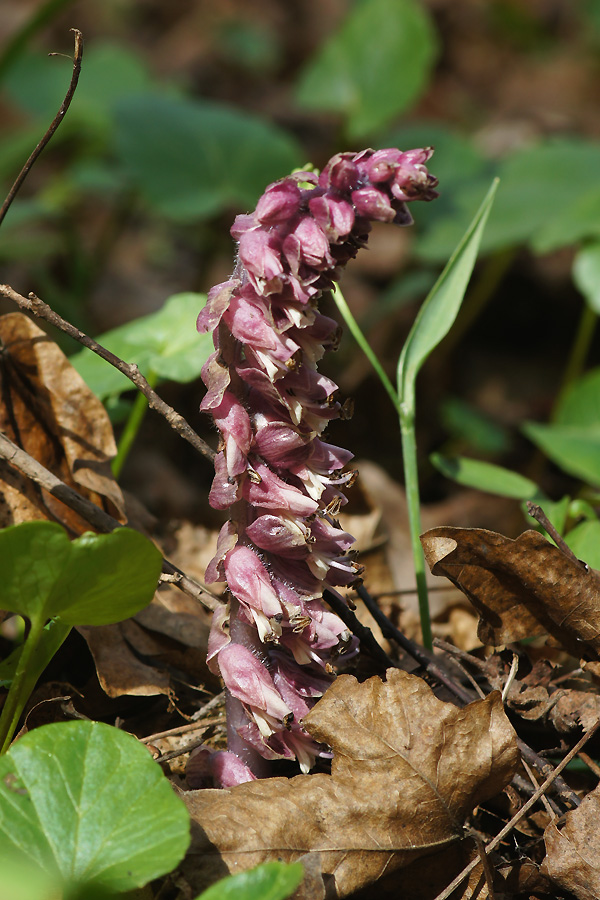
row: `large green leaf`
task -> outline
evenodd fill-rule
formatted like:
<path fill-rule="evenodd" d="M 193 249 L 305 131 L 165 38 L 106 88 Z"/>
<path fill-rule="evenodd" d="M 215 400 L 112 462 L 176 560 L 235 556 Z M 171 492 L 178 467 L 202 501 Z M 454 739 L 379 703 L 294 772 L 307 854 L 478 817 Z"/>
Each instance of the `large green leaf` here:
<path fill-rule="evenodd" d="M 600 522 L 596 520 L 582 522 L 569 531 L 565 538 L 568 545 L 578 558 L 582 560 L 595 569 L 600 569 Z"/>
<path fill-rule="evenodd" d="M 298 102 L 307 108 L 342 113 L 347 119 L 347 133 L 350 138 L 360 138 L 380 128 L 412 104 L 426 85 L 436 56 L 437 43 L 429 15 L 424 7 L 415 0 L 358 0 L 338 32 L 327 41 L 301 75 L 297 91 Z"/>
<path fill-rule="evenodd" d="M 97 342 L 128 363 L 135 363 L 146 377 L 151 374 L 183 383 L 197 378 L 205 361 L 213 350 L 212 334 L 198 334 L 195 324 L 197 316 L 206 301 L 206 295 L 189 292 L 175 295 L 168 299 L 160 310 L 139 318 L 99 336 Z M 92 390 L 102 399 L 132 388 L 130 380 L 108 363 L 87 348 L 70 357 L 71 362 Z"/>
<path fill-rule="evenodd" d="M 231 207 L 246 210 L 254 207 L 266 184 L 287 174 L 304 161 L 302 151 L 288 134 L 268 122 L 225 105 L 163 95 L 159 93 L 147 93 L 125 98 L 116 105 L 115 152 L 126 174 L 139 189 L 147 203 L 161 214 L 183 222 L 199 220 Z"/>
<path fill-rule="evenodd" d="M 65 530 L 55 522 L 33 521 L 10 527 L 0 532 L 0 607 L 36 621 L 57 617 L 66 625 L 100 625 L 120 621 L 136 613 L 150 602 L 157 584 L 163 557 L 156 547 L 140 533 L 126 528 L 118 529 L 107 535 L 85 534 L 73 541 L 69 540 Z"/>
<path fill-rule="evenodd" d="M 564 425 L 551 425 L 529 422 L 524 425 L 522 431 L 538 447 L 557 465 L 569 474 L 595 486 L 600 486 L 600 422 L 595 426 L 583 427 Z"/>
<path fill-rule="evenodd" d="M 575 228 L 569 219 L 570 211 L 580 223 L 581 215 L 579 204 L 585 205 L 591 195 L 597 196 L 600 190 L 599 143 L 575 139 L 559 139 L 520 149 L 509 156 L 496 167 L 501 183 L 481 247 L 483 253 L 528 243 L 536 252 L 544 252 L 567 244 L 584 236 L 580 227 Z M 481 182 L 477 177 L 471 186 L 465 185 L 453 209 L 441 208 L 439 217 L 420 242 L 417 251 L 422 258 L 433 261 L 446 259 L 466 226 L 476 197 L 481 190 Z M 591 234 L 598 234 L 598 223 L 593 209 L 587 213 Z M 548 236 L 550 228 L 557 232 L 551 242 Z"/>
<path fill-rule="evenodd" d="M 302 881 L 303 877 L 303 866 L 299 863 L 287 864 L 277 861 L 270 861 L 255 868 L 223 879 L 213 885 L 201 894 L 196 900 L 284 900 L 289 897 Z"/>
<path fill-rule="evenodd" d="M 600 241 L 595 241 L 579 250 L 573 264 L 573 279 L 577 288 L 583 295 L 588 305 L 596 314 L 600 315 Z M 600 207 L 598 213 L 598 220 L 600 223 Z"/>
<path fill-rule="evenodd" d="M 561 399 L 555 413 L 555 423 L 563 426 L 570 426 L 595 429 L 600 426 L 600 366 L 589 371 L 570 386 Z"/>
<path fill-rule="evenodd" d="M 112 42 L 99 41 L 86 48 L 78 86 L 65 121 L 69 135 L 83 126 L 92 126 L 108 133 L 111 123 L 111 112 L 116 102 L 125 95 L 147 89 L 151 81 L 146 65 L 132 46 L 124 47 Z M 45 122 L 51 120 L 63 100 L 72 72 L 70 59 L 61 56 L 51 59 L 41 52 L 21 54 L 4 79 L 6 90 L 12 101 L 32 116 Z M 62 127 L 57 134 L 59 138 L 63 132 Z"/>
<path fill-rule="evenodd" d="M 521 500 L 528 500 L 541 496 L 541 491 L 534 482 L 518 473 L 490 463 L 464 457 L 446 457 L 438 453 L 432 453 L 430 457 L 431 462 L 445 476 L 454 480 L 459 484 L 490 493 Z"/>
<path fill-rule="evenodd" d="M 498 181 L 494 181 L 469 227 L 428 296 L 421 307 L 402 350 L 398 365 L 398 392 L 401 403 L 412 407 L 414 400 L 414 385 L 419 370 L 427 357 L 446 335 L 455 321 L 474 267 L 480 242 L 494 198 Z"/>
<path fill-rule="evenodd" d="M 145 748 L 131 735 L 101 723 L 84 721 L 45 725 L 26 734 L 0 760 L 0 870 L 5 857 L 11 860 L 12 870 L 19 861 L 24 870 L 41 870 L 56 891 L 54 897 L 83 900 L 96 895 L 94 888 L 117 892 L 130 890 L 172 870 L 182 857 L 189 842 L 189 817 L 184 805 L 175 795 L 171 786 Z"/>

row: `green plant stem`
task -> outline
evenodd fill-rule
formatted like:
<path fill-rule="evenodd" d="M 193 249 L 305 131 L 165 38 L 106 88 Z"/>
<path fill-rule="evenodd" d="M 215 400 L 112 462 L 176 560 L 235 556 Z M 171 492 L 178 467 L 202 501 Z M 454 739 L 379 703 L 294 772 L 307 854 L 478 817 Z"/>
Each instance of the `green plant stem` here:
<path fill-rule="evenodd" d="M 395 390 L 391 381 L 388 377 L 350 310 L 346 301 L 338 285 L 335 285 L 332 294 L 334 301 L 348 328 L 359 346 L 364 352 L 374 369 L 398 413 L 400 409 L 398 395 Z"/>
<path fill-rule="evenodd" d="M 400 403 L 399 396 L 365 337 L 351 312 L 337 284 L 332 293 L 335 302 L 350 332 L 371 363 L 399 415 L 403 455 L 403 462 L 410 535 L 421 623 L 423 642 L 426 649 L 433 650 L 433 644 L 424 558 L 420 540 L 421 528 L 420 505 L 415 428 L 414 397 L 411 403 Z"/>
<path fill-rule="evenodd" d="M 564 398 L 571 386 L 582 374 L 594 335 L 598 319 L 597 313 L 586 303 L 583 308 L 569 357 L 563 373 L 561 385 L 552 412 L 551 421 L 556 421 L 556 416 Z"/>
<path fill-rule="evenodd" d="M 44 626 L 44 621 L 41 616 L 31 623 L 31 628 L 21 652 L 13 680 L 0 717 L 0 754 L 4 754 L 8 750 L 18 722 L 30 692 L 29 675 L 30 665 L 42 637 Z"/>
<path fill-rule="evenodd" d="M 420 504 L 415 427 L 414 403 L 405 402 L 401 405 L 399 413 L 403 456 L 403 464 L 410 536 L 420 615 L 423 645 L 428 650 L 433 650 L 433 643 L 424 557 L 420 539 L 421 529 Z"/>
<path fill-rule="evenodd" d="M 119 441 L 117 454 L 112 463 L 112 470 L 114 475 L 117 480 L 121 473 L 124 464 L 139 430 L 144 417 L 149 405 L 147 397 L 140 392 L 138 392 L 128 417 Z M 158 381 L 158 377 L 152 370 L 147 375 L 147 382 L 153 390 Z"/>

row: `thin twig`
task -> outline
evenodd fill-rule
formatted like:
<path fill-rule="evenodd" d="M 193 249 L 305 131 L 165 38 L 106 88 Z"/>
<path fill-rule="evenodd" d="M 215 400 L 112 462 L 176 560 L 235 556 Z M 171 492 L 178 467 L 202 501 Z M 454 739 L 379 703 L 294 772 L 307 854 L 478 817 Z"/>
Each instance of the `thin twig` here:
<path fill-rule="evenodd" d="M 529 515 L 537 521 L 544 529 L 563 553 L 566 556 L 581 567 L 587 570 L 587 564 L 577 557 L 547 517 L 542 508 L 529 500 L 526 505 Z"/>
<path fill-rule="evenodd" d="M 224 713 L 222 716 L 201 721 L 194 722 L 184 725 L 177 726 L 173 728 L 141 738 L 140 742 L 146 744 L 151 744 L 156 740 L 171 737 L 180 736 L 187 733 L 197 731 L 204 731 L 212 725 L 219 725 L 225 723 Z"/>
<path fill-rule="evenodd" d="M 19 294 L 10 285 L 0 285 L 0 295 L 15 302 L 19 307 L 48 322 L 92 351 L 120 371 L 135 385 L 148 400 L 149 406 L 161 414 L 173 429 L 200 453 L 212 461 L 216 455 L 214 450 L 194 431 L 186 420 L 154 391 L 140 372 L 137 365 L 127 363 L 61 317 L 35 295 L 31 292 L 27 298 Z"/>
<path fill-rule="evenodd" d="M 579 752 L 578 756 L 593 773 L 596 777 L 600 778 L 600 767 L 588 754 L 584 752 Z"/>
<path fill-rule="evenodd" d="M 488 900 L 495 900 L 495 894 L 493 886 L 493 873 L 491 868 L 489 859 L 485 851 L 485 846 L 483 840 L 477 835 L 473 835 L 474 840 L 482 867 L 488 891 Z"/>
<path fill-rule="evenodd" d="M 67 93 L 54 119 L 46 132 L 27 160 L 17 178 L 10 189 L 4 202 L 0 208 L 0 225 L 33 165 L 60 125 L 69 107 L 77 86 L 80 73 L 83 54 L 83 35 L 76 27 L 69 30 L 75 34 L 75 42 L 73 64 L 73 71 Z"/>
<path fill-rule="evenodd" d="M 521 763 L 527 774 L 535 790 L 538 790 L 539 784 L 535 778 L 534 772 L 524 759 L 522 759 Z M 547 797 L 543 794 L 540 798 L 551 821 L 555 819 L 555 814 L 551 807 Z"/>
<path fill-rule="evenodd" d="M 0 432 L 0 457 L 60 501 L 80 515 L 99 532 L 106 533 L 123 526 L 120 522 L 66 484 L 32 457 L 11 441 L 7 436 Z M 187 575 L 167 559 L 163 559 L 163 572 L 173 576 L 172 581 L 180 590 L 198 601 L 205 607 L 211 610 L 216 609 L 223 602 L 204 586 Z"/>
<path fill-rule="evenodd" d="M 485 852 L 489 853 L 496 848 L 545 792 L 550 785 L 597 731 L 600 726 L 600 718 L 593 727 L 576 744 L 556 767 L 552 774 L 548 776 L 531 797 L 499 833 L 485 846 Z M 469 863 L 447 888 L 435 897 L 434 900 L 447 900 L 455 890 L 478 864 L 480 860 L 476 859 Z"/>
<path fill-rule="evenodd" d="M 455 697 L 463 703 L 468 704 L 474 699 L 470 693 L 455 683 L 448 673 L 438 664 L 433 656 L 401 632 L 381 610 L 364 586 L 361 585 L 355 590 L 380 628 L 384 637 L 393 640 L 414 659 L 418 662 L 440 683 L 447 687 Z"/>

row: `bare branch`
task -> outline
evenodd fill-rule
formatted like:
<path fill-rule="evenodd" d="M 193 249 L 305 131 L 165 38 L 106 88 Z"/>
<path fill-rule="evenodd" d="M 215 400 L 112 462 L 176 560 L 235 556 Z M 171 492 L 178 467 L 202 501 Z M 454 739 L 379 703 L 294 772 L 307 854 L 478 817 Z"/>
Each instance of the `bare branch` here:
<path fill-rule="evenodd" d="M 0 225 L 33 165 L 60 125 L 69 107 L 77 86 L 80 73 L 83 54 L 83 35 L 78 29 L 71 29 L 75 36 L 75 43 L 73 63 L 73 71 L 69 87 L 64 99 L 54 119 L 46 132 L 29 157 L 11 188 L 0 210 Z"/>
<path fill-rule="evenodd" d="M 64 483 L 51 472 L 0 432 L 0 457 L 64 504 L 78 513 L 97 530 L 103 533 L 110 532 L 117 528 L 122 527 L 121 523 L 95 504 L 85 498 L 72 488 Z M 211 610 L 216 609 L 223 602 L 204 586 L 187 575 L 167 559 L 163 559 L 163 572 L 170 576 L 169 581 L 175 584 L 180 590 L 198 601 L 205 607 Z"/>
<path fill-rule="evenodd" d="M 31 292 L 27 298 L 19 294 L 9 285 L 0 284 L 0 295 L 11 300 L 21 308 L 48 322 L 92 351 L 116 368 L 132 382 L 148 400 L 149 406 L 161 414 L 173 429 L 200 453 L 212 461 L 215 457 L 215 452 L 191 427 L 188 422 L 158 395 L 150 386 L 135 364 L 126 363 L 87 335 L 65 320 Z"/>

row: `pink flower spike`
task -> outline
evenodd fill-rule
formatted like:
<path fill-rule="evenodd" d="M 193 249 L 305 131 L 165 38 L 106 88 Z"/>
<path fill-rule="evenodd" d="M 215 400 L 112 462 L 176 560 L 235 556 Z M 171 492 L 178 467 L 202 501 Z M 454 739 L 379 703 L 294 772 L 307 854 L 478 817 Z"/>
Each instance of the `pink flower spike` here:
<path fill-rule="evenodd" d="M 207 391 L 201 408 L 210 412 L 221 436 L 209 500 L 213 508 L 229 511 L 230 521 L 220 532 L 217 550 L 207 570 L 208 580 L 226 580 L 231 599 L 228 607 L 216 610 L 209 639 L 209 668 L 220 671 L 225 682 L 229 752 L 222 755 L 221 783 L 240 783 L 251 774 L 264 775 L 263 760 L 296 757 L 305 773 L 323 750 L 303 731 L 301 719 L 333 679 L 333 660 L 356 651 L 358 646 L 339 617 L 324 606 L 323 593 L 336 593 L 333 586 L 354 584 L 361 572 L 351 548 L 353 539 L 336 520 L 356 473 L 346 468 L 352 453 L 320 439 L 330 420 L 351 417 L 351 402 L 338 400 L 338 385 L 318 372 L 317 365 L 326 351 L 338 347 L 340 330 L 336 322 L 317 310 L 318 299 L 340 279 L 344 266 L 366 245 L 373 222 L 412 223 L 406 203 L 434 199 L 437 180 L 426 169 L 430 148 L 405 151 L 390 149 L 337 153 L 319 175 L 300 171 L 268 186 L 252 214 L 237 216 L 230 232 L 239 245 L 233 277 L 212 290 L 197 323 L 201 331 L 213 330 L 215 351 L 201 372 Z"/>

